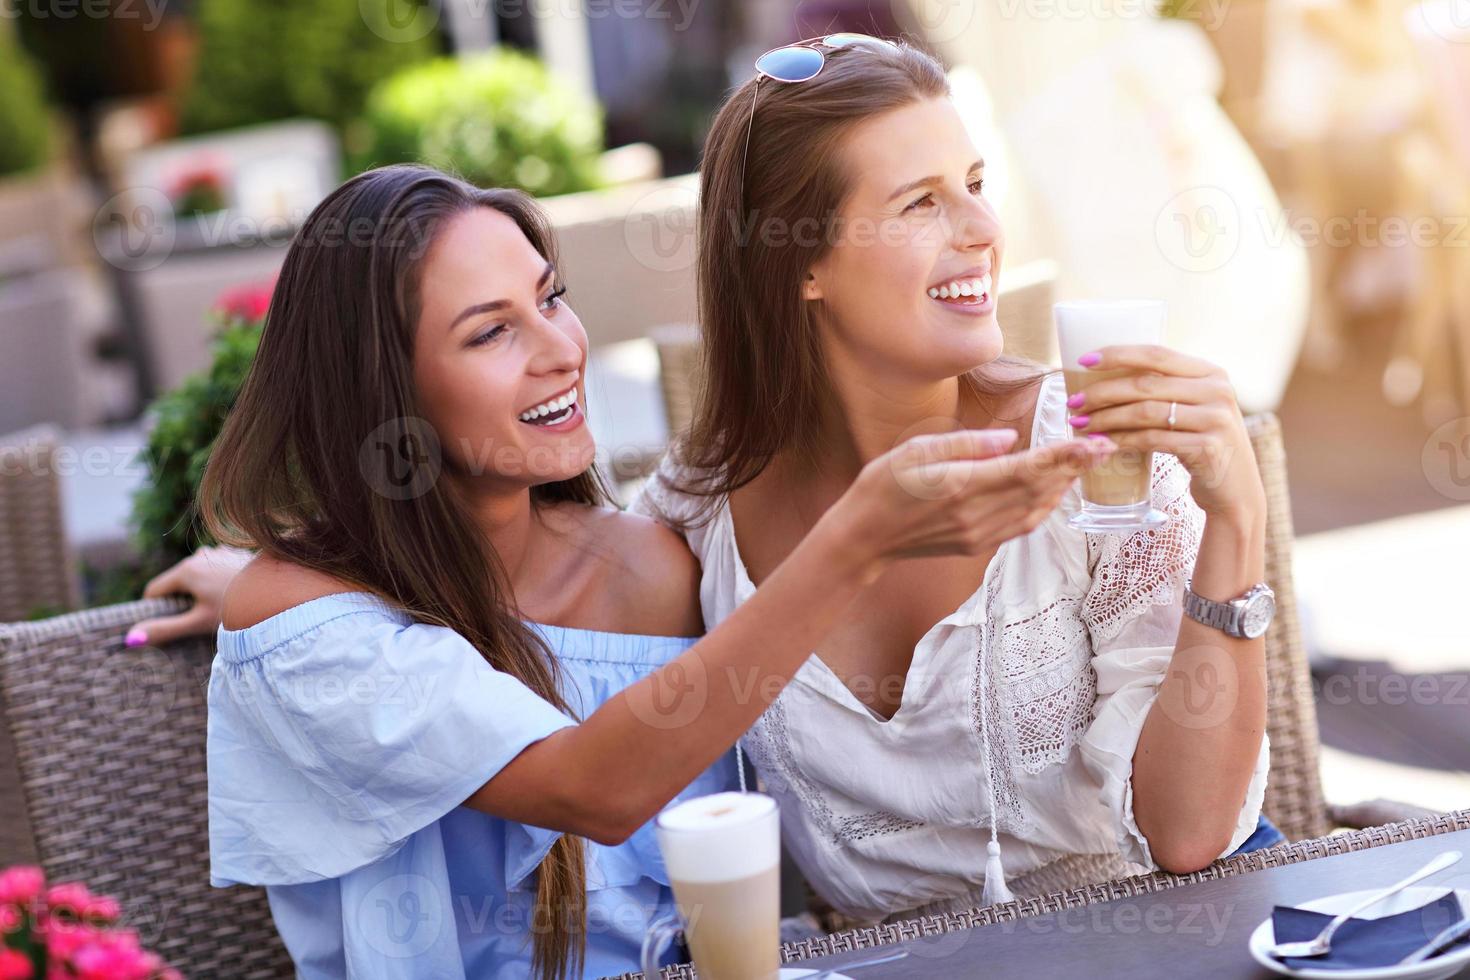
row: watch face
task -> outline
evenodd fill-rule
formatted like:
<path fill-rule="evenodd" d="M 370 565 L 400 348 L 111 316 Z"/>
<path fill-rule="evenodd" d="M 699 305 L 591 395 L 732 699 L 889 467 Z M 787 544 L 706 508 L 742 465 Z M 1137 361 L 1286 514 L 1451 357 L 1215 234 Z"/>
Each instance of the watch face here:
<path fill-rule="evenodd" d="M 1257 638 L 1264 634 L 1273 616 L 1275 607 L 1274 597 L 1269 594 L 1261 594 L 1250 600 L 1246 606 L 1241 622 L 1241 630 L 1247 638 Z"/>

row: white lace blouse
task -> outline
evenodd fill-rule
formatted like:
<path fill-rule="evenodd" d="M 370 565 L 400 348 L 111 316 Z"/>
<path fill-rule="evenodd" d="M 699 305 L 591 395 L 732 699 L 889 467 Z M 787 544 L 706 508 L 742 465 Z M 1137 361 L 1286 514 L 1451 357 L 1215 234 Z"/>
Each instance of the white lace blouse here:
<path fill-rule="evenodd" d="M 841 913 L 869 921 L 914 908 L 932 910 L 973 902 L 983 886 L 991 825 L 998 829 L 1009 887 L 1022 897 L 1156 868 L 1132 813 L 1131 757 L 1178 638 L 1184 584 L 1198 552 L 1205 517 L 1189 494 L 1190 476 L 1175 456 L 1155 456 L 1152 501 L 1172 519 L 1160 529 L 1124 535 L 1088 535 L 1066 525 L 1081 502 L 1075 483 L 1056 510 L 1029 534 L 1004 542 L 990 562 L 979 590 L 926 633 L 916 647 L 898 711 L 888 721 L 868 709 L 815 654 L 742 740 L 767 790 L 780 802 L 785 843 L 810 883 Z M 702 564 L 701 600 L 706 627 L 713 628 L 755 591 L 736 546 L 730 510 L 723 503 L 708 523 L 686 532 L 689 545 Z M 633 508 L 662 520 L 688 518 L 701 501 L 670 489 L 678 467 L 668 458 Z M 1033 422 L 1032 446 L 1070 438 L 1062 376 L 1043 381 Z M 1269 748 L 1265 738 L 1227 854 L 1255 830 L 1265 788 Z"/>

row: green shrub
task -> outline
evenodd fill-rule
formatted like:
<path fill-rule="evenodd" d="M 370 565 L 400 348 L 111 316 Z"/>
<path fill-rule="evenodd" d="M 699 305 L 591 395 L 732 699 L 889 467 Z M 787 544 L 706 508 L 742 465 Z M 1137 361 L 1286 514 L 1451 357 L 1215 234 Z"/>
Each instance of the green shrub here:
<path fill-rule="evenodd" d="M 351 155 L 356 169 L 415 161 L 449 170 L 480 186 L 517 187 L 541 197 L 598 187 L 598 163 L 602 147 L 601 108 L 554 78 L 536 59 L 508 49 L 497 49 L 460 59 L 445 58 L 404 69 L 375 88 L 368 98 L 362 127 L 349 135 L 359 140 Z"/>
<path fill-rule="evenodd" d="M 13 33 L 0 24 L 0 176 L 22 173 L 42 166 L 50 156 L 51 119 L 40 71 L 15 40 Z"/>
<path fill-rule="evenodd" d="M 418 39 L 388 40 L 370 26 L 364 11 L 388 12 L 396 23 L 406 23 L 426 0 L 247 0 L 198 0 L 196 17 L 200 36 L 197 72 L 182 113 L 185 132 L 198 133 L 302 116 L 324 120 L 340 128 L 359 113 L 369 88 L 398 68 L 433 56 L 438 51 L 434 33 Z"/>
<path fill-rule="evenodd" d="M 178 388 L 158 398 L 151 407 L 153 425 L 142 455 L 150 477 L 134 498 L 132 523 L 145 579 L 190 555 L 197 547 L 216 543 L 197 519 L 196 498 L 206 463 L 226 417 L 233 406 L 258 348 L 263 325 L 261 317 L 221 312 L 222 327 L 216 340 L 210 369 L 185 380 Z"/>

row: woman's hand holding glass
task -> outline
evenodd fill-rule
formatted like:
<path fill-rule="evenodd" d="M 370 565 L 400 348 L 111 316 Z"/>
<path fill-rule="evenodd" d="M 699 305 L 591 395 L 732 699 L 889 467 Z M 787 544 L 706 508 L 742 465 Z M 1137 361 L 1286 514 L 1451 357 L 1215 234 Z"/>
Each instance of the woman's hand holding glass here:
<path fill-rule="evenodd" d="M 1104 347 L 1079 359 L 1081 366 L 1098 372 L 1124 370 L 1138 373 L 1098 381 L 1068 400 L 1072 427 L 1080 434 L 1106 434 L 1122 449 L 1162 451 L 1175 455 L 1191 474 L 1191 494 L 1205 514 L 1233 518 L 1265 514 L 1264 489 L 1234 389 L 1224 370 L 1208 361 L 1157 345 L 1119 345 Z"/>

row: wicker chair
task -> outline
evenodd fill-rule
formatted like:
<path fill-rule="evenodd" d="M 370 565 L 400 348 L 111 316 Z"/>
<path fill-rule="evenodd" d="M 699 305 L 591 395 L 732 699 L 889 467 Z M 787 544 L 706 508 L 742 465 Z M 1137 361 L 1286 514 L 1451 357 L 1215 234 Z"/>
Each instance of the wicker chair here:
<path fill-rule="evenodd" d="M 1268 507 L 1265 562 L 1267 580 L 1277 594 L 1277 612 L 1265 637 L 1268 690 L 1268 731 L 1271 743 L 1271 761 L 1264 804 L 1265 813 L 1290 841 L 1317 838 L 1337 827 L 1358 829 L 1437 816 L 1432 810 L 1383 798 L 1336 806 L 1325 803 L 1320 774 L 1320 742 L 1310 671 L 1300 628 L 1292 568 L 1293 525 L 1281 424 L 1273 413 L 1261 413 L 1245 418 L 1267 495 Z"/>
<path fill-rule="evenodd" d="M 135 602 L 35 622 L 0 625 L 0 701 L 15 749 L 36 855 L 50 880 L 76 879 L 121 901 L 127 921 L 147 944 L 188 977 L 289 978 L 293 966 L 275 930 L 263 891 L 252 887 L 211 888 L 208 873 L 205 691 L 214 650 L 213 638 L 201 638 L 162 648 L 124 649 L 122 635 L 132 622 L 179 610 L 183 603 L 172 600 Z"/>
<path fill-rule="evenodd" d="M 42 610 L 53 614 L 75 608 L 81 603 L 76 564 L 66 538 L 62 516 L 60 483 L 55 461 L 60 433 L 52 427 L 41 426 L 0 437 L 0 622 L 25 619 Z"/>

